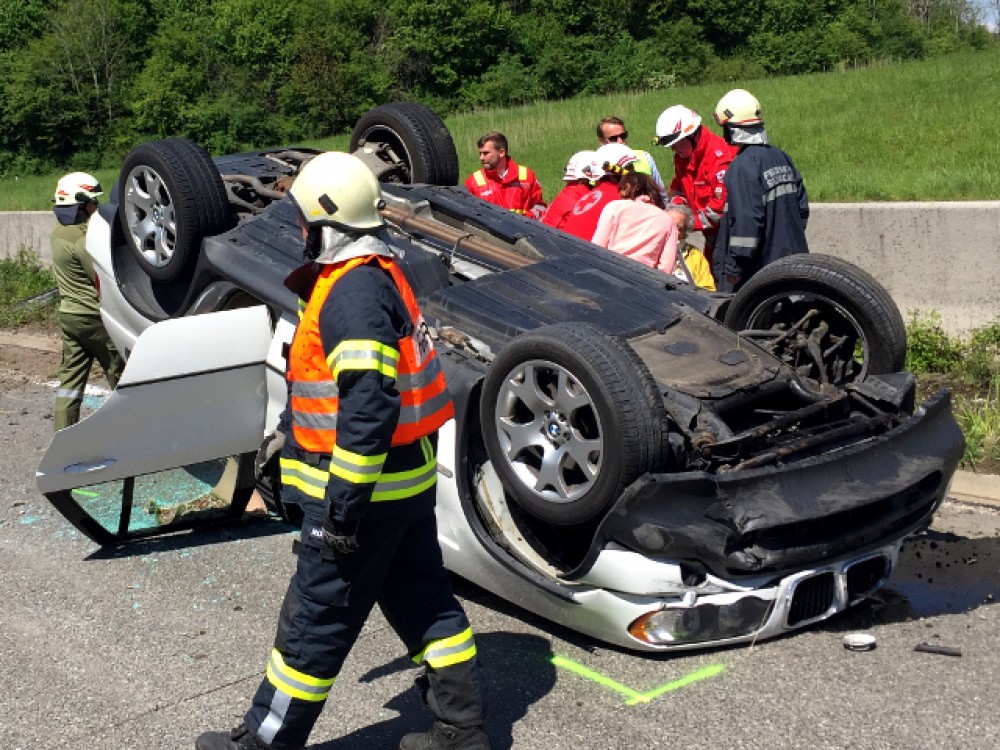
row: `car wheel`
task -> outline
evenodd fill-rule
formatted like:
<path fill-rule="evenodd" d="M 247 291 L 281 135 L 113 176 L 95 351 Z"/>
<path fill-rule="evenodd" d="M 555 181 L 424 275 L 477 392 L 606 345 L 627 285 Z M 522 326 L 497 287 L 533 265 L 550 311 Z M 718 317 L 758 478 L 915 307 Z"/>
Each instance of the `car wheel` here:
<path fill-rule="evenodd" d="M 573 525 L 588 522 L 603 513 L 628 485 L 644 473 L 654 469 L 663 452 L 666 414 L 654 380 L 643 362 L 625 341 L 608 335 L 592 325 L 562 323 L 544 327 L 516 338 L 493 361 L 483 383 L 481 406 L 483 437 L 489 457 L 507 492 L 524 511 L 540 520 L 559 525 Z"/>
<path fill-rule="evenodd" d="M 458 180 L 458 157 L 451 134 L 439 116 L 427 107 L 416 103 L 400 102 L 379 106 L 366 113 L 358 122 L 352 132 L 349 146 L 352 153 L 361 148 L 373 151 L 388 167 L 378 178 L 384 182 L 421 183 L 440 185 L 456 185 Z"/>
<path fill-rule="evenodd" d="M 839 258 L 813 254 L 799 254 L 783 258 L 764 267 L 733 297 L 725 316 L 725 325 L 754 341 L 793 367 L 803 376 L 824 384 L 840 386 L 863 379 L 869 375 L 896 372 L 903 368 L 906 354 L 906 331 L 901 315 L 885 288 L 867 272 Z"/>
<path fill-rule="evenodd" d="M 130 152 L 123 163 L 119 186 L 119 217 L 126 240 L 139 265 L 148 276 L 157 281 L 172 281 L 182 276 L 191 266 L 199 251 L 203 237 L 224 232 L 234 225 L 234 218 L 221 177 L 208 153 L 188 139 L 172 138 L 140 144 Z"/>

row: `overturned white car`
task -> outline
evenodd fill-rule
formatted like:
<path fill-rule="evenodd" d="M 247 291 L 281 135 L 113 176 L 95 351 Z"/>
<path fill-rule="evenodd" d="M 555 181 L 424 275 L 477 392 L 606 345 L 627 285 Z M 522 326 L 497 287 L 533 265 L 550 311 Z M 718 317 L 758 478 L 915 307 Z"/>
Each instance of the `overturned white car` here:
<path fill-rule="evenodd" d="M 439 538 L 449 569 L 526 609 L 594 637 L 635 650 L 671 650 L 768 638 L 824 619 L 872 594 L 891 575 L 903 538 L 928 524 L 946 493 L 964 446 L 945 391 L 917 407 L 914 379 L 901 369 L 906 335 L 898 312 L 878 282 L 849 264 L 819 255 L 797 256 L 767 267 L 734 297 L 702 292 L 662 273 L 475 198 L 458 187 L 455 149 L 441 120 L 417 104 L 378 107 L 359 122 L 351 144 L 385 184 L 385 240 L 396 249 L 436 341 L 457 413 L 439 439 Z M 275 470 L 255 479 L 253 456 L 285 404 L 284 353 L 296 320 L 296 298 L 282 283 L 302 259 L 302 239 L 281 186 L 314 152 L 299 148 L 211 158 L 189 141 L 170 139 L 142 144 L 127 158 L 111 201 L 92 220 L 87 242 L 100 276 L 103 310 L 109 331 L 130 359 L 118 388 L 95 414 L 56 435 L 38 470 L 38 487 L 75 526 L 101 545 L 238 519 L 256 486 L 277 514 L 294 515 L 280 503 Z"/>

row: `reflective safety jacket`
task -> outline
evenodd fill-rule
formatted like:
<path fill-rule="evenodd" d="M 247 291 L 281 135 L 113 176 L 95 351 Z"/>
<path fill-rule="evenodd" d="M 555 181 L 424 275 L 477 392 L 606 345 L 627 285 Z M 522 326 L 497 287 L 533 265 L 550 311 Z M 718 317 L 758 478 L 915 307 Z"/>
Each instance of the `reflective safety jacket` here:
<path fill-rule="evenodd" d="M 668 190 L 672 202 L 687 202 L 694 215 L 694 228 L 714 237 L 726 202 L 725 176 L 729 165 L 737 153 L 737 149 L 727 144 L 723 138 L 702 125 L 692 153 L 686 160 L 674 155 L 675 173 Z"/>
<path fill-rule="evenodd" d="M 287 374 L 291 432 L 280 461 L 283 485 L 297 489 L 310 498 L 331 501 L 336 522 L 357 521 L 369 501 L 395 500 L 414 496 L 434 485 L 436 478 L 436 460 L 429 436 L 455 414 L 432 340 L 409 285 L 393 258 L 368 256 L 322 267 L 291 344 Z"/>
<path fill-rule="evenodd" d="M 735 292 L 762 267 L 782 257 L 808 251 L 805 229 L 809 214 L 808 196 L 800 174 L 789 156 L 779 148 L 764 144 L 744 146 L 729 168 L 726 178 L 729 199 L 712 262 L 712 267 L 719 291 Z"/>
<path fill-rule="evenodd" d="M 464 185 L 471 193 L 487 201 L 520 214 L 526 215 L 532 218 L 540 218 L 546 209 L 541 187 L 533 171 L 527 167 L 516 163 L 511 157 L 507 158 L 507 170 L 502 178 L 493 170 L 478 170 L 467 178 Z"/>

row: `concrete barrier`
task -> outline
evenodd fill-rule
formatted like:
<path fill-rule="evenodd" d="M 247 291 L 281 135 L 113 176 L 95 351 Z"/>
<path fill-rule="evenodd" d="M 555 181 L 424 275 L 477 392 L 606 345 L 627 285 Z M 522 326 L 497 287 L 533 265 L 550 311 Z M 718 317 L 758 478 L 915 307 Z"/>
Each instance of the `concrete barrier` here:
<path fill-rule="evenodd" d="M 956 202 L 946 203 L 917 202 L 913 203 L 873 203 L 813 204 L 807 231 L 811 251 L 833 255 L 854 263 L 874 275 L 887 289 L 907 320 L 909 311 L 937 311 L 941 316 L 943 327 L 952 334 L 959 334 L 1000 319 L 1000 202 Z"/>
<path fill-rule="evenodd" d="M 1000 201 L 994 202 L 813 204 L 807 234 L 812 251 L 841 257 L 867 270 L 885 286 L 907 319 L 910 311 L 939 312 L 945 329 L 955 336 L 1000 319 Z M 45 260 L 50 259 L 48 237 L 56 222 L 52 212 L 0 212 L 0 257 L 13 257 L 23 244 Z"/>
<path fill-rule="evenodd" d="M 43 261 L 50 262 L 51 257 L 49 237 L 57 223 L 54 213 L 50 210 L 43 211 L 0 212 L 0 258 L 8 258 L 15 257 L 22 246 L 39 255 Z"/>

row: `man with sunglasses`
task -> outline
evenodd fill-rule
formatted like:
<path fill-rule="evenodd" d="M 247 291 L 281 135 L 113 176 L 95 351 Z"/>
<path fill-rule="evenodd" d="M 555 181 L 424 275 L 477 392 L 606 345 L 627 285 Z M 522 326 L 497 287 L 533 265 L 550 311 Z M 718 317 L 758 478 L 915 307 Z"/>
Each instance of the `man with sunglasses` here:
<path fill-rule="evenodd" d="M 76 172 L 65 175 L 58 181 L 53 201 L 58 225 L 51 234 L 52 261 L 60 298 L 58 318 L 63 343 L 54 421 L 56 431 L 79 422 L 81 406 L 91 367 L 95 359 L 99 362 L 111 387 L 115 387 L 124 367 L 124 363 L 102 322 L 92 261 L 86 249 L 85 240 L 89 219 L 97 209 L 99 196 L 103 194 L 99 181 L 89 173 Z"/>
<path fill-rule="evenodd" d="M 597 135 L 601 146 L 611 143 L 619 143 L 627 145 L 629 134 L 622 119 L 616 116 L 609 116 L 602 119 L 597 126 Z M 660 192 L 662 200 L 666 203 L 668 199 L 668 192 L 652 155 L 645 151 L 633 149 L 639 158 L 636 164 L 636 171 L 647 174 L 652 177 Z"/>
<path fill-rule="evenodd" d="M 682 105 L 675 105 L 665 110 L 657 120 L 655 144 L 671 149 L 674 157 L 674 176 L 669 184 L 670 202 L 687 204 L 694 212 L 694 230 L 702 233 L 705 240 L 704 255 L 710 262 L 719 231 L 719 224 L 726 202 L 725 174 L 736 153 L 736 149 L 725 142 L 722 137 L 702 126 L 701 117 L 694 111 Z"/>

